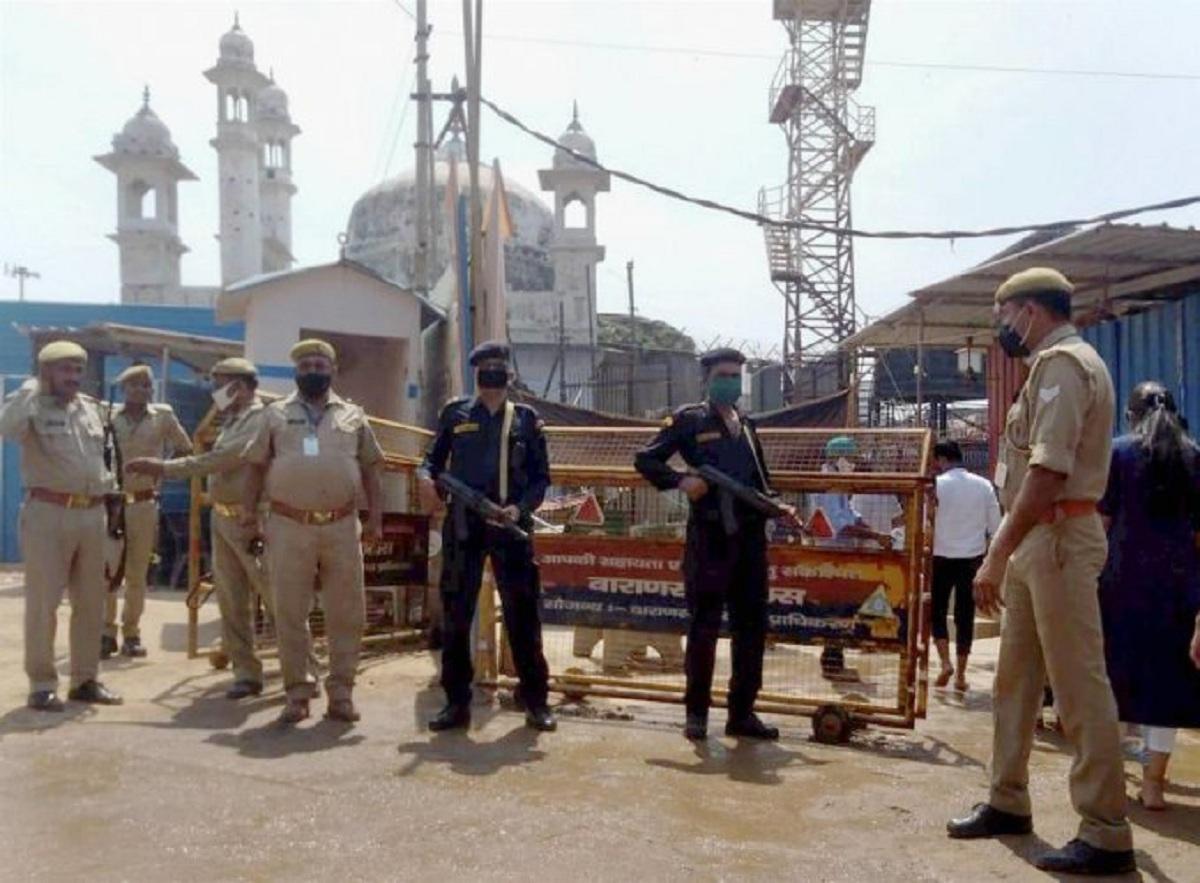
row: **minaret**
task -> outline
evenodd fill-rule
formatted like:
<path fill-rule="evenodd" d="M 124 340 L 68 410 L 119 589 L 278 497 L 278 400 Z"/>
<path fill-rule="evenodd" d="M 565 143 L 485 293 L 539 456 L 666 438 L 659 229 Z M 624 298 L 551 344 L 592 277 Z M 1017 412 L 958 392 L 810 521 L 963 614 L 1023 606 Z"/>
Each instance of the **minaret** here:
<path fill-rule="evenodd" d="M 605 248 L 597 244 L 595 229 L 595 200 L 597 193 L 610 190 L 610 174 L 573 157 L 565 148 L 593 160 L 597 157 L 595 145 L 580 123 L 576 103 L 571 123 L 558 141 L 551 168 L 538 171 L 541 190 L 554 192 L 555 212 L 555 232 L 550 251 L 555 274 L 555 294 L 563 306 L 569 336 L 574 340 L 595 346 L 594 334 L 595 318 L 596 266 L 605 256 Z"/>
<path fill-rule="evenodd" d="M 236 15 L 233 28 L 220 38 L 218 64 L 203 73 L 217 88 L 218 107 L 217 137 L 209 142 L 218 152 L 220 220 L 221 281 L 224 286 L 263 272 L 263 233 L 261 221 L 259 170 L 260 161 L 258 135 L 256 130 L 257 106 L 256 97 L 269 82 L 255 67 L 253 59 L 253 43 L 241 29 Z"/>
<path fill-rule="evenodd" d="M 122 304 L 164 304 L 180 302 L 180 257 L 188 250 L 179 239 L 177 183 L 184 180 L 196 180 L 196 176 L 180 161 L 178 148 L 172 142 L 169 131 L 149 106 L 149 87 L 144 90 L 142 107 L 112 139 L 112 152 L 93 158 L 117 176 L 117 230 L 108 237 L 118 244 L 120 259 L 121 299 Z"/>
<path fill-rule="evenodd" d="M 260 164 L 259 176 L 263 272 L 272 272 L 289 269 L 295 260 L 291 252 L 291 197 L 297 192 L 292 180 L 291 157 L 291 139 L 302 131 L 290 119 L 287 94 L 276 84 L 272 70 L 269 83 L 258 95 L 256 126 L 260 148 Z"/>

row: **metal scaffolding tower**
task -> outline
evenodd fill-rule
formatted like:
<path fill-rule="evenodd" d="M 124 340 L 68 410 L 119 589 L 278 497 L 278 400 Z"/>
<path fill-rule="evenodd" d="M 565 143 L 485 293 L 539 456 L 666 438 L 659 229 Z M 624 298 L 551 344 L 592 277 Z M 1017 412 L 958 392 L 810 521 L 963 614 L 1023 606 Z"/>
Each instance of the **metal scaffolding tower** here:
<path fill-rule="evenodd" d="M 784 25 L 791 43 L 771 84 L 769 119 L 783 129 L 789 152 L 787 181 L 781 186 L 761 190 L 759 200 L 760 213 L 773 218 L 845 229 L 851 224 L 850 186 L 856 169 L 874 141 L 874 108 L 859 106 L 851 96 L 861 83 L 871 0 L 773 0 L 773 17 Z M 852 374 L 849 355 L 837 353 L 837 345 L 856 330 L 852 238 L 840 232 L 764 225 L 770 277 L 785 298 L 785 398 L 796 403 L 847 387 Z"/>

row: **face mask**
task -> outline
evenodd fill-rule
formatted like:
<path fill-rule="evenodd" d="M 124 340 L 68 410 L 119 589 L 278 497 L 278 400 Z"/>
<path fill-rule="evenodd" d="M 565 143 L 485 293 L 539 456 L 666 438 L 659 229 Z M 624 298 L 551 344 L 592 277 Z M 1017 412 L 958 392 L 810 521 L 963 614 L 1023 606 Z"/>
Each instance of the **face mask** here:
<path fill-rule="evenodd" d="M 508 371 L 504 368 L 482 368 L 477 371 L 477 384 L 480 389 L 504 389 L 508 384 Z"/>
<path fill-rule="evenodd" d="M 1029 355 L 1030 351 L 1025 342 L 1031 328 L 1027 328 L 1024 334 L 1018 332 L 1012 324 L 1002 323 L 996 333 L 996 340 L 1005 353 L 1012 358 L 1023 358 Z"/>
<path fill-rule="evenodd" d="M 853 462 L 843 457 L 836 460 L 836 470 L 842 473 L 853 473 L 855 470 L 855 466 Z"/>
<path fill-rule="evenodd" d="M 218 410 L 223 412 L 232 404 L 237 394 L 233 390 L 235 383 L 231 382 L 211 391 L 212 398 Z"/>
<path fill-rule="evenodd" d="M 742 393 L 742 380 L 740 375 L 719 375 L 711 378 L 708 385 L 708 397 L 710 401 L 718 405 L 730 406 L 736 403 Z"/>
<path fill-rule="evenodd" d="M 295 380 L 298 389 L 305 397 L 316 398 L 326 393 L 331 386 L 332 378 L 329 374 L 314 373 L 296 374 Z"/>

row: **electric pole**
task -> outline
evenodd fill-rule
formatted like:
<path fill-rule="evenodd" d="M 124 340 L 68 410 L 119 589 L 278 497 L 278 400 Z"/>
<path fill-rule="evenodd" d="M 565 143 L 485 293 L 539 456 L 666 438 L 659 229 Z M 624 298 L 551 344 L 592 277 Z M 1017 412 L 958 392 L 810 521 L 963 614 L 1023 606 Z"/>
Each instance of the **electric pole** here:
<path fill-rule="evenodd" d="M 629 414 L 636 415 L 635 402 L 635 389 L 636 377 L 640 362 L 640 336 L 637 331 L 635 313 L 635 301 L 633 276 L 634 262 L 630 260 L 626 262 L 629 309 L 629 323 L 631 348 L 629 378 L 627 397 Z"/>
<path fill-rule="evenodd" d="M 463 28 L 467 83 L 467 107 L 468 115 L 467 148 L 470 188 L 470 261 L 469 266 L 470 320 L 473 340 L 478 340 L 480 330 L 477 326 L 477 317 L 487 314 L 478 310 L 482 253 L 482 235 L 483 209 L 480 192 L 479 181 L 481 107 L 482 0 L 475 0 L 473 15 L 471 0 L 463 0 Z"/>
<path fill-rule="evenodd" d="M 25 299 L 25 283 L 27 279 L 33 279 L 40 278 L 40 274 L 29 269 L 28 267 L 19 265 L 11 266 L 5 263 L 4 268 L 5 275 L 18 279 L 19 297 L 19 301 L 23 302 Z"/>
<path fill-rule="evenodd" d="M 416 0 L 416 92 L 413 97 L 418 107 L 416 154 L 417 249 L 415 254 L 413 288 L 425 298 L 433 287 L 432 273 L 437 265 L 434 251 L 436 238 L 433 217 L 432 199 L 435 182 L 433 178 L 432 127 L 432 105 L 431 86 L 428 76 L 428 41 L 431 31 L 427 21 L 427 0 Z"/>

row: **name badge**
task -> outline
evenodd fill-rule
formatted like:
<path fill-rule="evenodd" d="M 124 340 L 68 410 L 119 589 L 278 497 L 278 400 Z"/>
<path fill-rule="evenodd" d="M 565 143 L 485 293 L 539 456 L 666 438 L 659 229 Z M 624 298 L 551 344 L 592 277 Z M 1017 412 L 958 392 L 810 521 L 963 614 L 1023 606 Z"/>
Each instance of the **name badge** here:
<path fill-rule="evenodd" d="M 711 431 L 698 434 L 695 439 L 697 443 L 701 444 L 720 439 L 722 435 L 719 431 Z"/>
<path fill-rule="evenodd" d="M 310 435 L 305 437 L 303 441 L 303 455 L 309 457 L 315 457 L 319 455 L 319 441 L 317 436 Z"/>
<path fill-rule="evenodd" d="M 997 466 L 995 471 L 994 484 L 998 489 L 1003 490 L 1007 482 L 1008 472 L 1007 464 L 1001 461 Z"/>

